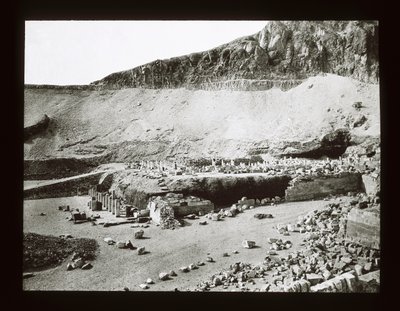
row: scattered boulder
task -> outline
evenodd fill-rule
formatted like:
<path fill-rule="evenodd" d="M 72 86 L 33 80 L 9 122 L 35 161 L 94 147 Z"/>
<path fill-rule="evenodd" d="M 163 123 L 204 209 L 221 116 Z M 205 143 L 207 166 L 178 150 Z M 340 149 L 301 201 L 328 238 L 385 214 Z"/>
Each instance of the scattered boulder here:
<path fill-rule="evenodd" d="M 145 247 L 140 247 L 137 249 L 138 255 L 142 255 L 145 254 L 146 250 L 145 252 Z"/>
<path fill-rule="evenodd" d="M 129 240 L 125 242 L 125 247 L 131 249 L 135 249 L 135 248 L 131 242 L 130 240 Z"/>
<path fill-rule="evenodd" d="M 273 244 L 271 243 L 275 243 L 281 239 L 273 238 L 269 238 L 267 239 L 268 243 Z"/>
<path fill-rule="evenodd" d="M 143 289 L 147 289 L 150 287 L 146 284 L 140 284 L 139 287 Z"/>
<path fill-rule="evenodd" d="M 108 237 L 104 238 L 104 240 L 107 244 L 111 245 L 115 244 L 115 242 L 111 237 Z"/>
<path fill-rule="evenodd" d="M 144 231 L 142 230 L 138 230 L 140 231 L 135 232 L 134 236 L 136 240 L 137 239 L 142 239 L 144 234 Z"/>
<path fill-rule="evenodd" d="M 73 238 L 71 234 L 63 234 L 58 237 L 65 238 Z"/>
<path fill-rule="evenodd" d="M 221 215 L 216 213 L 214 213 L 211 215 L 211 219 L 214 221 L 219 221 L 221 219 Z"/>
<path fill-rule="evenodd" d="M 146 281 L 147 284 L 154 284 L 154 281 L 150 278 L 149 277 Z"/>
<path fill-rule="evenodd" d="M 213 282 L 214 285 L 217 286 L 222 285 L 222 281 L 220 277 L 218 276 L 216 277 L 214 277 Z"/>
<path fill-rule="evenodd" d="M 254 215 L 254 218 L 260 219 L 269 218 L 273 218 L 272 214 L 268 214 L 258 213 Z"/>
<path fill-rule="evenodd" d="M 116 243 L 116 247 L 122 249 L 126 248 L 126 245 L 124 241 L 119 241 Z"/>
<path fill-rule="evenodd" d="M 256 244 L 254 241 L 245 240 L 243 241 L 242 242 L 242 246 L 245 248 L 249 248 L 247 249 L 254 248 Z"/>
<path fill-rule="evenodd" d="M 94 266 L 90 263 L 88 263 L 84 264 L 81 268 L 83 270 L 88 270 L 92 268 Z"/>
<path fill-rule="evenodd" d="M 72 263 L 72 265 L 74 269 L 79 268 L 81 268 L 85 263 L 83 259 L 81 258 L 79 258 L 75 260 Z"/>
<path fill-rule="evenodd" d="M 160 272 L 162 273 L 159 273 L 159 279 L 163 281 L 167 280 L 168 278 L 169 280 L 169 274 L 164 272 Z"/>
<path fill-rule="evenodd" d="M 169 273 L 169 276 L 177 276 L 176 272 L 173 270 L 172 269 Z"/>
<path fill-rule="evenodd" d="M 187 219 L 196 219 L 199 217 L 194 214 L 190 214 L 184 217 Z"/>

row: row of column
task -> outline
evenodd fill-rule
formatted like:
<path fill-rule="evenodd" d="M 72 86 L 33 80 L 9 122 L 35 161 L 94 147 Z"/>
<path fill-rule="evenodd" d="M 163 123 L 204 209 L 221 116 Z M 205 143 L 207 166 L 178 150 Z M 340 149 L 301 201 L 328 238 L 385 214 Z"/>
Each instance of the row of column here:
<path fill-rule="evenodd" d="M 115 197 L 115 193 L 113 190 L 111 194 L 107 193 L 97 192 L 96 188 L 94 187 L 89 189 L 88 193 L 91 198 L 90 204 L 90 208 L 94 211 L 101 210 L 107 210 L 107 211 L 112 213 L 113 214 L 117 217 L 119 217 L 121 212 L 120 211 L 121 204 L 120 199 Z"/>

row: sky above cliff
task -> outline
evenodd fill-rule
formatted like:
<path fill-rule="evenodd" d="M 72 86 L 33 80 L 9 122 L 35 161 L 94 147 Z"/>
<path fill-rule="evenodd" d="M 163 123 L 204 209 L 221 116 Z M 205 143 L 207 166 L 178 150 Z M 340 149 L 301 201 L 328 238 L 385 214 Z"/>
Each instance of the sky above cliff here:
<path fill-rule="evenodd" d="M 228 42 L 242 36 L 254 34 L 259 31 L 266 25 L 267 21 L 25 21 L 25 75 L 24 80 L 26 84 L 53 84 L 57 85 L 86 84 L 102 78 L 111 73 L 129 69 L 159 59 L 164 59 L 206 50 Z"/>

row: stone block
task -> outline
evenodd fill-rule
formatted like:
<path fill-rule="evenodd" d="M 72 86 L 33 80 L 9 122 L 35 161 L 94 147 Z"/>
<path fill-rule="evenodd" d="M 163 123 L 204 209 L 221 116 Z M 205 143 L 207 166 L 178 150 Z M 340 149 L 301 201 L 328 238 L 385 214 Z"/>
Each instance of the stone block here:
<path fill-rule="evenodd" d="M 116 247 L 120 248 L 121 249 L 126 248 L 126 245 L 124 241 L 119 241 L 116 243 Z"/>
<path fill-rule="evenodd" d="M 347 272 L 341 275 L 341 276 L 346 282 L 347 288 L 349 292 L 356 292 L 357 290 L 357 277 L 351 273 Z"/>
<path fill-rule="evenodd" d="M 315 273 L 309 273 L 311 274 L 306 274 L 306 279 L 310 282 L 311 286 L 315 285 L 319 283 L 323 280 L 323 276 L 320 275 Z"/>
<path fill-rule="evenodd" d="M 339 276 L 332 279 L 332 280 L 338 292 L 347 292 L 347 285 L 346 281 L 343 277 Z"/>
<path fill-rule="evenodd" d="M 135 233 L 134 235 L 135 239 L 139 239 L 143 238 L 144 232 L 143 230 L 140 230 L 136 232 Z"/>
<path fill-rule="evenodd" d="M 364 175 L 366 174 L 362 175 L 362 181 L 365 192 L 369 195 L 376 196 L 380 191 L 380 179 L 375 175 L 376 177 L 374 178 L 371 173 L 371 175 Z"/>
<path fill-rule="evenodd" d="M 168 278 L 169 280 L 169 274 L 164 272 L 160 272 L 162 273 L 159 273 L 159 279 L 163 281 L 167 280 Z"/>
<path fill-rule="evenodd" d="M 211 215 L 211 219 L 214 221 L 219 221 L 221 217 L 221 215 L 216 213 L 214 213 Z"/>
<path fill-rule="evenodd" d="M 361 210 L 354 208 L 349 211 L 347 219 L 346 234 L 345 238 L 348 240 L 361 244 L 361 245 L 377 249 L 381 248 L 380 247 L 380 213 L 375 210 L 372 210 L 369 208 Z"/>
<path fill-rule="evenodd" d="M 245 240 L 243 241 L 242 242 L 242 246 L 245 248 L 249 248 L 247 249 L 254 248 L 256 244 L 254 241 Z"/>
<path fill-rule="evenodd" d="M 105 240 L 104 241 L 108 244 L 111 245 L 109 244 L 114 244 L 115 242 L 111 237 L 107 237 L 103 239 Z"/>
<path fill-rule="evenodd" d="M 83 259 L 81 258 L 77 258 L 79 259 L 75 259 L 72 263 L 72 265 L 74 269 L 79 268 L 81 268 L 85 263 Z"/>
<path fill-rule="evenodd" d="M 298 281 L 298 284 L 299 282 L 301 292 L 309 292 L 310 290 L 311 283 L 308 281 L 303 279 L 303 280 Z"/>
<path fill-rule="evenodd" d="M 374 293 L 379 292 L 380 286 L 380 270 L 376 270 L 378 271 L 371 272 L 363 275 L 358 278 L 358 288 L 357 288 L 359 292 L 363 292 Z"/>

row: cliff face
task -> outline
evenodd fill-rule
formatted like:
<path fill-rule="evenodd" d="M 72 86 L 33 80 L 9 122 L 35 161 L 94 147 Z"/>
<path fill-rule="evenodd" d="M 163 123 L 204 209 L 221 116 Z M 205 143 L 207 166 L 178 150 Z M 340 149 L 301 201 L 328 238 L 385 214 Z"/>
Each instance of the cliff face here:
<path fill-rule="evenodd" d="M 351 151 L 367 155 L 379 147 L 380 132 L 378 38 L 378 26 L 376 22 L 297 22 L 275 22 L 270 22 L 258 33 L 238 39 L 210 50 L 165 60 L 158 60 L 130 70 L 112 74 L 87 86 L 25 86 L 24 122 L 27 127 L 46 113 L 50 119 L 47 129 L 24 144 L 24 156 L 26 160 L 65 158 L 83 159 L 98 163 L 140 160 L 192 159 L 215 157 L 236 158 L 258 155 L 319 157 L 325 155 L 332 157 Z"/>
<path fill-rule="evenodd" d="M 92 83 L 94 85 L 115 88 L 137 87 L 152 88 L 162 88 L 191 87 L 207 89 L 226 88 L 226 83 L 230 84 L 239 89 L 243 89 L 239 82 L 235 85 L 234 81 L 243 79 L 256 80 L 265 80 L 258 89 L 266 89 L 277 80 L 299 80 L 322 73 L 331 73 L 351 77 L 364 82 L 376 83 L 379 79 L 378 40 L 378 23 L 373 21 L 271 21 L 258 33 L 237 39 L 233 41 L 210 50 L 165 60 L 158 60 L 129 70 L 111 74 L 103 79 Z"/>

